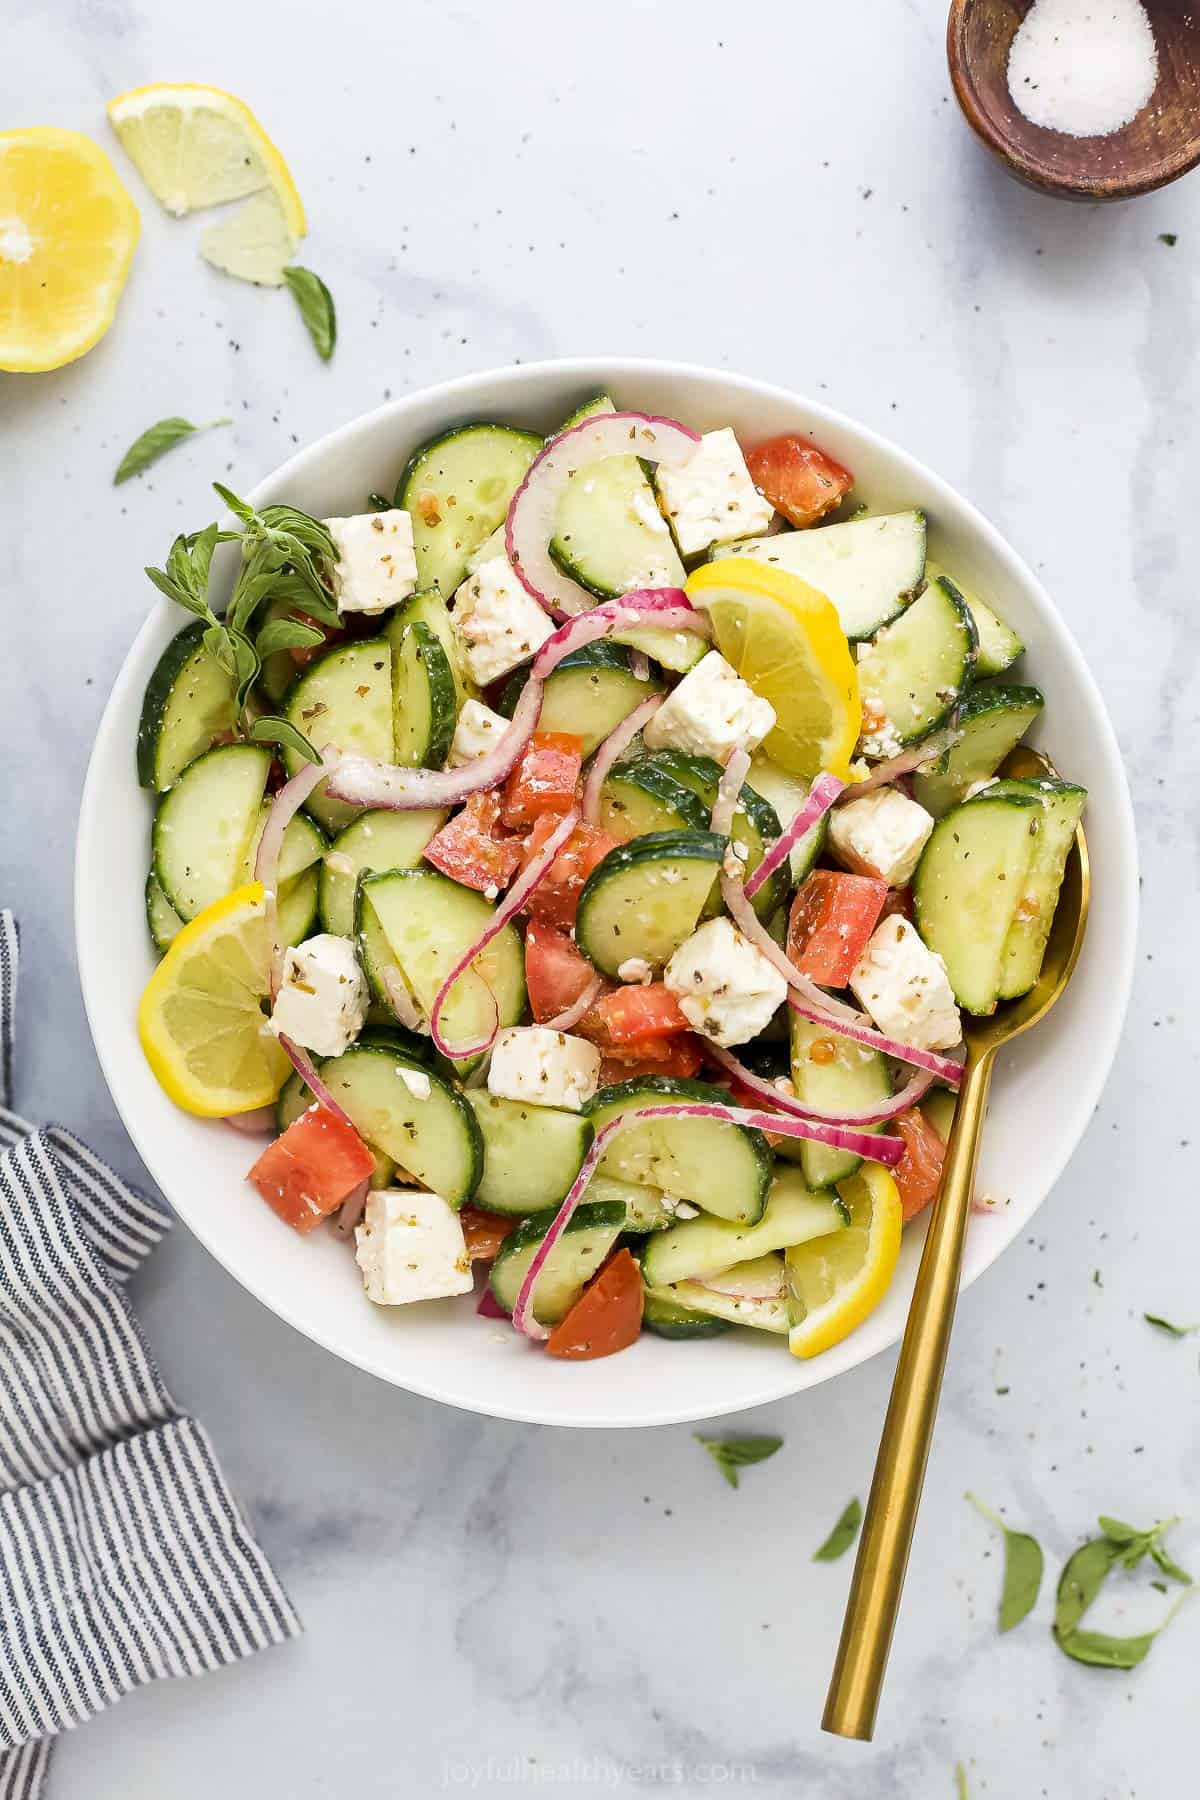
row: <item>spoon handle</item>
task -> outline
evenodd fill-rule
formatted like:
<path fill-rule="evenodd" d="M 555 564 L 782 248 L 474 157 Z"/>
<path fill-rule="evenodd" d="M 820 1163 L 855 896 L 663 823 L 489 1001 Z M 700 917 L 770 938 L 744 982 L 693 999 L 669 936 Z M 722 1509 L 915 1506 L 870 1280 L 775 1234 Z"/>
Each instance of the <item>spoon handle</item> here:
<path fill-rule="evenodd" d="M 962 1252 L 973 1190 L 993 1058 L 991 1047 L 968 1056 L 946 1155 L 940 1193 L 934 1207 L 917 1276 L 883 1430 L 838 1651 L 822 1723 L 826 1732 L 866 1741 L 872 1737 L 926 1470 L 958 1292 Z"/>

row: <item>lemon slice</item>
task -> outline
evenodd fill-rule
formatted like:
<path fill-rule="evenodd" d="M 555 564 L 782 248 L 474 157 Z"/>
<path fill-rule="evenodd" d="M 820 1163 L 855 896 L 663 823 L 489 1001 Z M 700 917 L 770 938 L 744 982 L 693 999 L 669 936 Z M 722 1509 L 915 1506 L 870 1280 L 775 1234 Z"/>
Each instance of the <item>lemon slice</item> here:
<path fill-rule="evenodd" d="M 260 285 L 281 286 L 284 281 L 284 270 L 292 261 L 296 245 L 280 203 L 273 190 L 264 190 L 226 212 L 203 233 L 199 246 L 202 257 L 217 268 L 240 279 Z"/>
<path fill-rule="evenodd" d="M 0 370 L 34 372 L 57 368 L 85 354 L 110 327 L 140 233 L 139 213 L 105 152 L 85 137 L 71 131 L 40 127 L 0 132 Z"/>
<path fill-rule="evenodd" d="M 861 727 L 861 709 L 855 665 L 832 602 L 797 576 L 744 557 L 729 557 L 702 566 L 687 579 L 686 592 L 695 605 L 709 612 L 717 648 L 758 694 L 773 705 L 778 723 L 762 745 L 766 755 L 790 773 L 809 780 L 824 769 L 845 779 Z"/>
<path fill-rule="evenodd" d="M 199 208 L 221 205 L 268 189 L 274 193 L 293 240 L 301 238 L 307 229 L 303 206 L 285 160 L 247 105 L 222 89 L 192 83 L 158 83 L 125 92 L 108 104 L 108 117 L 125 150 L 160 203 L 177 217 Z"/>
<path fill-rule="evenodd" d="M 786 1276 L 790 1319 L 789 1346 L 794 1355 L 810 1359 L 844 1339 L 879 1303 L 891 1283 L 899 1254 L 902 1226 L 902 1206 L 895 1180 L 880 1164 L 866 1162 L 854 1176 L 838 1185 L 838 1191 L 850 1214 L 850 1226 L 786 1250 Z"/>
<path fill-rule="evenodd" d="M 181 930 L 149 980 L 138 1007 L 138 1031 L 150 1068 L 169 1097 L 185 1111 L 203 1116 L 224 1116 L 252 1110 L 274 1101 L 292 1067 L 284 1051 L 268 1029 L 262 1003 L 269 991 L 269 953 L 263 886 L 253 881 L 212 904 Z"/>

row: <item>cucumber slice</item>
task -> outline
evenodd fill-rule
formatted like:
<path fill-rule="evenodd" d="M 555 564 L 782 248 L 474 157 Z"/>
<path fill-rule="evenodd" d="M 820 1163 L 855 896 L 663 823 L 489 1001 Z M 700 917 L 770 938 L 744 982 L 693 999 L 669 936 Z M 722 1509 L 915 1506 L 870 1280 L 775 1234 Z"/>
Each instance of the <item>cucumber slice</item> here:
<path fill-rule="evenodd" d="M 791 1070 L 796 1096 L 801 1103 L 830 1113 L 858 1111 L 891 1098 L 893 1088 L 886 1059 L 879 1053 L 790 1013 Z M 803 1140 L 783 1140 L 778 1152 L 786 1158 L 798 1160 L 806 1180 L 813 1188 L 828 1188 L 856 1172 L 862 1159 L 852 1153 Z M 861 1128 L 877 1133 L 882 1126 Z"/>
<path fill-rule="evenodd" d="M 992 776 L 1008 754 L 1025 735 L 1044 707 L 1044 697 L 1035 686 L 999 685 L 972 688 L 961 707 L 958 723 L 960 738 L 936 763 L 930 771 L 914 775 L 914 796 L 934 817 L 940 817 L 961 800 L 969 787 Z"/>
<path fill-rule="evenodd" d="M 774 810 L 781 829 L 786 829 L 807 801 L 811 785 L 792 775 L 761 754 L 752 761 L 749 778 L 756 792 L 761 795 Z M 792 848 L 789 859 L 793 884 L 798 885 L 815 865 L 825 845 L 829 819 L 827 812 Z"/>
<path fill-rule="evenodd" d="M 686 1309 L 729 1324 L 742 1325 L 780 1335 L 786 1335 L 789 1328 L 787 1303 L 782 1299 L 752 1299 L 719 1293 L 692 1282 L 682 1282 L 670 1290 L 673 1299 Z"/>
<path fill-rule="evenodd" d="M 322 865 L 319 889 L 319 908 L 324 931 L 348 937 L 354 934 L 356 880 L 359 874 L 418 866 L 425 847 L 448 818 L 445 809 L 403 812 L 386 810 L 365 811 L 334 839 Z"/>
<path fill-rule="evenodd" d="M 1000 995 L 1006 942 L 1018 903 L 1025 892 L 1035 843 L 1044 810 L 1039 800 L 1022 792 L 996 797 L 989 790 L 953 809 L 937 823 L 926 845 L 912 885 L 917 928 L 927 947 L 941 956 L 958 1003 L 976 1016 L 991 1014 Z"/>
<path fill-rule="evenodd" d="M 145 884 L 145 903 L 147 923 L 151 938 L 160 953 L 164 953 L 185 922 L 173 909 L 155 875 L 151 869 Z"/>
<path fill-rule="evenodd" d="M 588 878 L 579 899 L 575 935 L 580 948 L 600 971 L 616 978 L 621 962 L 638 957 L 659 968 L 695 929 L 716 883 L 728 839 L 706 831 L 655 831 L 611 850 Z"/>
<path fill-rule="evenodd" d="M 731 841 L 746 849 L 745 873 L 750 876 L 761 861 L 767 845 L 781 834 L 781 825 L 774 807 L 747 782 L 743 786 L 738 806 L 735 811 L 730 835 Z M 701 801 L 704 811 L 704 828 L 708 827 L 717 798 L 722 772 L 719 764 L 709 758 L 671 749 L 654 751 L 639 764 L 657 768 L 690 791 Z M 753 904 L 758 916 L 766 920 L 785 900 L 788 886 L 781 872 L 766 882 L 756 895 Z"/>
<path fill-rule="evenodd" d="M 591 1200 L 620 1200 L 625 1207 L 625 1232 L 638 1234 L 664 1230 L 676 1222 L 674 1206 L 669 1204 L 661 1189 L 623 1180 L 610 1176 L 595 1174 L 589 1182 L 587 1192 Z"/>
<path fill-rule="evenodd" d="M 652 832 L 691 831 L 707 832 L 711 812 L 695 794 L 649 758 L 616 764 L 602 783 L 598 812 L 600 827 L 621 842 L 628 842 Z"/>
<path fill-rule="evenodd" d="M 476 1197 L 479 1205 L 496 1213 L 526 1215 L 558 1206 L 572 1186 L 594 1135 L 591 1124 L 581 1116 L 545 1107 L 532 1107 L 494 1096 L 481 1089 L 469 1089 L 464 1095 L 475 1115 L 484 1142 L 484 1169 Z"/>
<path fill-rule="evenodd" d="M 1025 645 L 1015 631 L 969 589 L 952 577 L 954 584 L 962 595 L 972 615 L 977 630 L 978 648 L 975 673 L 976 679 L 991 677 L 1004 673 L 1024 651 Z M 929 581 L 947 572 L 931 561 L 926 565 L 926 576 Z"/>
<path fill-rule="evenodd" d="M 799 576 L 831 599 L 845 635 L 853 642 L 868 639 L 903 612 L 925 578 L 926 520 L 923 511 L 911 511 L 852 519 L 839 523 L 762 537 L 715 548 L 713 557 L 748 556 Z"/>
<path fill-rule="evenodd" d="M 243 877 L 250 845 L 258 825 L 273 752 L 264 746 L 237 743 L 208 750 L 191 762 L 158 803 L 152 833 L 152 864 L 154 873 L 173 910 L 186 921 L 237 887 Z"/>
<path fill-rule="evenodd" d="M 624 1222 L 624 1208 L 620 1202 L 583 1203 L 576 1210 L 542 1267 L 534 1290 L 534 1318 L 546 1325 L 556 1324 L 566 1315 L 615 1243 Z M 532 1260 L 556 1216 L 554 1209 L 529 1217 L 505 1240 L 493 1265 L 490 1280 L 491 1292 L 499 1304 L 511 1313 Z"/>
<path fill-rule="evenodd" d="M 433 633 L 443 652 L 454 682 L 456 714 L 467 697 L 477 697 L 479 690 L 466 673 L 459 639 L 446 604 L 435 588 L 413 594 L 395 610 L 387 628 L 387 635 L 394 647 L 408 626 L 420 623 Z"/>
<path fill-rule="evenodd" d="M 138 782 L 145 787 L 165 792 L 186 766 L 235 726 L 237 713 L 235 682 L 206 651 L 203 643 L 204 623 L 199 620 L 180 631 L 165 648 L 146 685 L 138 729 L 136 754 Z"/>
<path fill-rule="evenodd" d="M 964 599 L 948 579 L 940 576 L 892 623 L 881 631 L 857 665 L 864 715 L 862 745 L 865 755 L 883 759 L 930 734 L 956 709 L 973 676 L 977 642 L 974 624 Z"/>
<path fill-rule="evenodd" d="M 637 1122 L 615 1135 L 599 1166 L 598 1173 L 659 1188 L 718 1217 L 753 1225 L 762 1217 L 770 1185 L 772 1158 L 766 1139 L 759 1130 L 703 1118 L 687 1117 Z M 601 1090 L 583 1111 L 597 1132 L 612 1119 L 637 1108 L 683 1101 L 728 1105 L 728 1094 L 705 1083 L 660 1076 L 636 1078 Z"/>
<path fill-rule="evenodd" d="M 542 446 L 542 439 L 535 434 L 509 426 L 481 423 L 459 426 L 435 438 L 415 451 L 397 484 L 395 504 L 410 512 L 420 586 L 438 588 L 444 600 L 451 597 L 466 574 L 466 558 L 503 523 L 512 497 Z"/>
<path fill-rule="evenodd" d="M 275 1114 L 277 1129 L 281 1134 L 313 1104 L 313 1095 L 299 1074 L 294 1071 L 282 1088 L 275 1104 Z"/>
<path fill-rule="evenodd" d="M 443 768 L 448 755 L 457 717 L 456 693 L 451 667 L 441 644 L 427 624 L 417 618 L 395 634 L 389 633 L 392 644 L 392 688 L 394 751 L 396 763 L 410 767 Z"/>
<path fill-rule="evenodd" d="M 687 1279 L 702 1281 L 730 1267 L 840 1229 L 849 1221 L 843 1204 L 833 1196 L 811 1192 L 798 1170 L 788 1169 L 773 1179 L 764 1211 L 757 1224 L 745 1225 L 703 1216 L 677 1224 L 651 1239 L 642 1256 L 644 1280 L 652 1287 L 665 1287 Z"/>
<path fill-rule="evenodd" d="M 480 938 L 496 910 L 482 895 L 456 883 L 435 870 L 410 868 L 360 877 L 356 926 L 369 980 L 380 942 L 369 935 L 372 922 L 380 928 L 384 945 L 427 1017 L 442 982 L 462 955 Z M 486 1037 L 494 1018 L 493 999 L 501 1027 L 517 1023 L 523 1015 L 526 997 L 522 940 L 513 925 L 506 925 L 456 983 L 442 1012 L 442 1029 L 449 1042 L 474 1042 Z M 477 1059 L 461 1059 L 455 1067 L 470 1068 Z"/>
<path fill-rule="evenodd" d="M 1004 946 L 1000 998 L 1015 998 L 1029 991 L 1038 980 L 1068 857 L 1087 799 L 1086 789 L 1078 785 L 1049 779 L 1007 779 L 996 782 L 986 790 L 988 798 L 1001 798 L 1015 794 L 1031 795 L 1043 808 L 1032 852 L 1028 874 Z"/>
<path fill-rule="evenodd" d="M 417 1061 L 379 1044 L 357 1045 L 319 1065 L 321 1079 L 367 1143 L 381 1151 L 415 1180 L 458 1208 L 474 1196 L 483 1172 L 483 1142 L 473 1111 L 456 1085 Z M 404 1076 L 414 1076 L 415 1093 Z"/>
<path fill-rule="evenodd" d="M 387 763 L 393 760 L 391 649 L 385 638 L 374 638 L 340 644 L 302 671 L 288 690 L 283 713 L 319 751 L 329 744 Z M 325 782 L 320 783 L 306 802 L 306 808 L 329 833 L 342 830 L 361 810 L 325 796 Z M 298 752 L 286 749 L 282 752 L 289 775 L 297 773 L 304 760 Z"/>
<path fill-rule="evenodd" d="M 683 586 L 684 572 L 667 524 L 659 511 L 654 492 L 637 455 L 610 457 L 588 469 L 586 475 L 571 482 L 560 501 L 550 553 L 561 569 L 601 600 L 643 587 Z M 602 394 L 587 402 L 565 421 L 562 430 L 616 410 L 612 399 Z"/>
<path fill-rule="evenodd" d="M 572 732 L 582 737 L 584 757 L 590 756 L 631 711 L 651 695 L 662 691 L 662 684 L 656 680 L 639 681 L 634 674 L 630 649 L 602 640 L 564 657 L 545 682 L 538 730 L 548 732 Z M 528 667 L 516 672 L 504 688 L 499 710 L 510 718 L 528 678 Z"/>
<path fill-rule="evenodd" d="M 932 1090 L 920 1104 L 920 1109 L 927 1121 L 944 1143 L 948 1143 L 956 1108 L 956 1096 L 948 1089 L 939 1087 Z"/>
<path fill-rule="evenodd" d="M 658 1336 L 675 1340 L 687 1340 L 705 1338 L 721 1335 L 730 1329 L 732 1321 L 719 1319 L 681 1305 L 670 1291 L 659 1289 L 648 1289 L 643 1298 L 643 1326 Z"/>

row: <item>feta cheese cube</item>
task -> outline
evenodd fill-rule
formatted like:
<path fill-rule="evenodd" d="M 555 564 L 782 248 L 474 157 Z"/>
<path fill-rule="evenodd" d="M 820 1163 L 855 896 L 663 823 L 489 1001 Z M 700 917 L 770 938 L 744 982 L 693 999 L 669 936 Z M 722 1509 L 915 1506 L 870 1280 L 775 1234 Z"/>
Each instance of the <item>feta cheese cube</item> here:
<path fill-rule="evenodd" d="M 452 615 L 469 675 L 478 686 L 486 686 L 528 661 L 555 629 L 546 612 L 528 595 L 504 555 L 483 562 L 457 589 Z"/>
<path fill-rule="evenodd" d="M 459 767 L 488 753 L 502 737 L 510 722 L 478 700 L 467 697 L 459 714 L 448 758 L 448 767 Z"/>
<path fill-rule="evenodd" d="M 846 868 L 856 873 L 876 877 L 892 887 L 903 887 L 910 881 L 935 823 L 930 813 L 895 787 L 882 787 L 834 809 L 830 814 L 829 841 L 833 852 Z"/>
<path fill-rule="evenodd" d="M 597 1047 L 582 1039 L 540 1026 L 510 1028 L 500 1031 L 494 1046 L 488 1074 L 488 1092 L 502 1098 L 576 1111 L 597 1092 L 601 1056 Z"/>
<path fill-rule="evenodd" d="M 672 748 L 709 757 L 723 764 L 734 748 L 755 749 L 774 727 L 776 716 L 771 704 L 757 695 L 716 650 L 708 652 L 686 675 L 644 727 L 643 740 L 648 749 Z"/>
<path fill-rule="evenodd" d="M 272 1010 L 270 1029 L 323 1057 L 340 1055 L 359 1034 L 365 1019 L 368 1001 L 367 987 L 349 938 L 322 933 L 284 952 L 281 985 Z"/>
<path fill-rule="evenodd" d="M 696 555 L 715 544 L 766 532 L 774 518 L 774 509 L 755 487 L 736 436 L 730 427 L 704 434 L 694 455 L 679 468 L 659 467 L 656 474 L 657 487 L 681 553 L 686 556 Z"/>
<path fill-rule="evenodd" d="M 769 959 L 724 916 L 707 921 L 673 953 L 665 969 L 665 983 L 694 1027 L 719 1045 L 728 1047 L 746 1042 L 762 1030 L 786 998 L 786 981 Z"/>
<path fill-rule="evenodd" d="M 849 986 L 881 1031 L 889 1036 L 919 1048 L 933 1050 L 950 1048 L 961 1042 L 962 1032 L 958 1010 L 941 956 L 929 950 L 911 923 L 895 914 L 878 925 L 850 976 Z"/>
<path fill-rule="evenodd" d="M 367 1297 L 380 1305 L 396 1305 L 471 1292 L 473 1285 L 470 1261 L 459 1216 L 440 1195 L 415 1188 L 390 1188 L 369 1193 L 362 1223 L 356 1228 L 356 1260 L 362 1272 Z"/>
<path fill-rule="evenodd" d="M 411 517 L 405 509 L 324 520 L 341 558 L 333 567 L 333 589 L 339 613 L 378 614 L 415 592 L 418 578 Z"/>

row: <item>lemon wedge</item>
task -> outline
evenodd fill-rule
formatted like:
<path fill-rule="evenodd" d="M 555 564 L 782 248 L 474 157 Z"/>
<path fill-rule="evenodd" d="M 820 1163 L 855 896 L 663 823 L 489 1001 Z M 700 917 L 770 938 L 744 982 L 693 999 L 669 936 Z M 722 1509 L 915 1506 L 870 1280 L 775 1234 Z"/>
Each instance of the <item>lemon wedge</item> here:
<path fill-rule="evenodd" d="M 822 769 L 845 779 L 861 727 L 861 709 L 855 664 L 832 602 L 797 576 L 746 557 L 729 557 L 701 566 L 688 579 L 685 590 L 694 604 L 709 614 L 717 649 L 738 672 L 776 711 L 776 725 L 763 744 L 763 753 L 789 773 L 810 781 Z"/>
<path fill-rule="evenodd" d="M 127 154 L 162 205 L 178 217 L 199 208 L 227 204 L 267 189 L 274 193 L 292 237 L 299 240 L 306 231 L 304 208 L 285 160 L 250 109 L 236 97 L 216 87 L 189 83 L 158 83 L 130 90 L 108 104 L 108 117 Z"/>
<path fill-rule="evenodd" d="M 60 367 L 87 353 L 111 326 L 140 232 L 137 209 L 105 152 L 81 134 L 46 126 L 0 133 L 0 370 L 34 373 Z"/>
<path fill-rule="evenodd" d="M 146 985 L 138 1010 L 138 1034 L 150 1067 L 165 1092 L 184 1111 L 203 1116 L 227 1116 L 267 1105 L 276 1098 L 292 1066 L 269 1029 L 262 1005 L 269 992 L 269 950 L 263 886 L 252 881 L 209 906 L 179 932 Z"/>
<path fill-rule="evenodd" d="M 903 1219 L 899 1191 L 891 1175 L 880 1164 L 865 1162 L 855 1175 L 838 1185 L 838 1192 L 850 1215 L 850 1226 L 786 1250 L 786 1279 L 790 1319 L 789 1346 L 794 1356 L 813 1358 L 848 1336 L 883 1298 L 893 1278 L 899 1254 Z"/>

